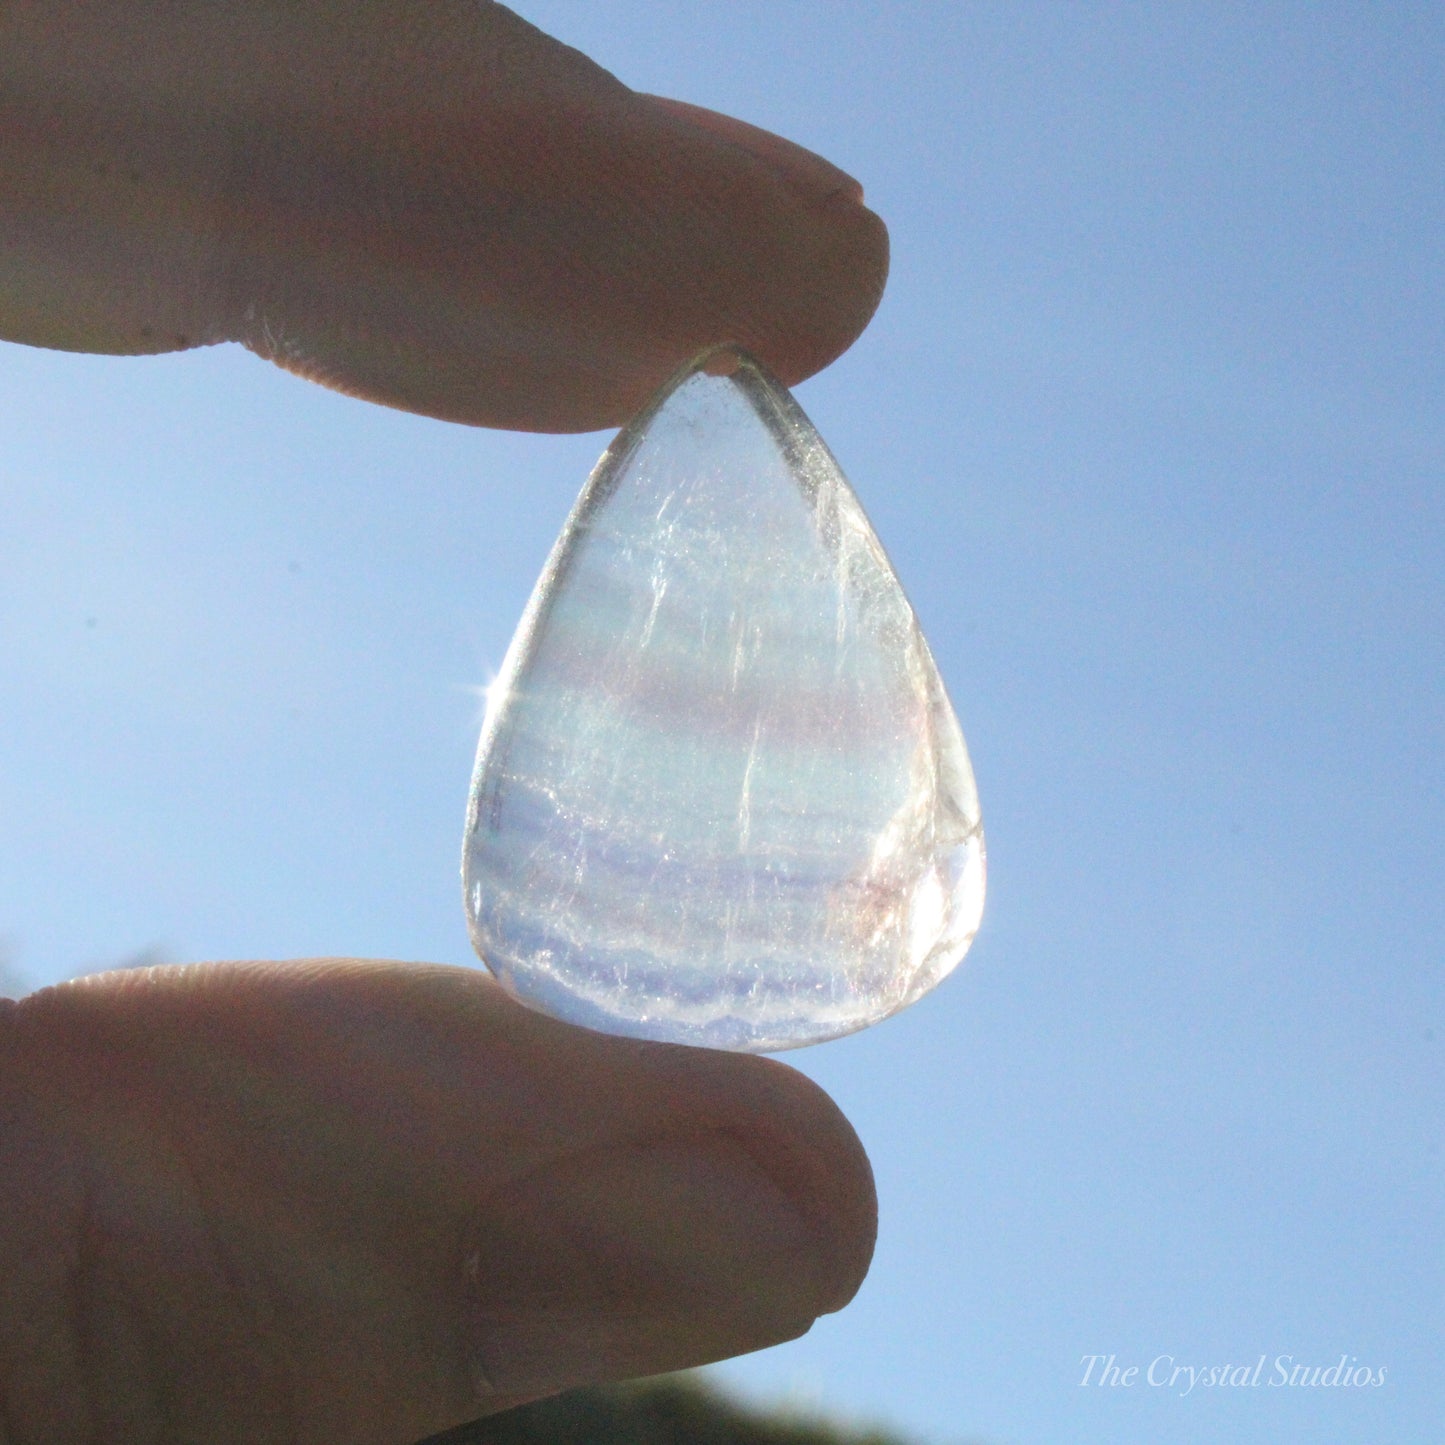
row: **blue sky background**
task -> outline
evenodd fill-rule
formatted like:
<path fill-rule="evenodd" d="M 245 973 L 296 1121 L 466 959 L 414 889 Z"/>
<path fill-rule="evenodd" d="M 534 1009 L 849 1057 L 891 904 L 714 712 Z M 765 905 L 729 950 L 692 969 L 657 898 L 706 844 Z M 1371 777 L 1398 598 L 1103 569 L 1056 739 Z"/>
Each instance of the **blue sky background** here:
<path fill-rule="evenodd" d="M 1442 738 L 1445 734 L 1445 305 L 1440 249 L 1445 212 L 1445 14 L 1438 6 L 825 4 L 532 0 L 521 11 L 637 86 L 730 111 L 815 148 L 858 176 L 893 232 L 894 272 L 879 318 L 853 350 L 798 395 L 856 484 L 921 616 L 974 752 L 989 839 L 991 895 L 983 932 L 962 971 L 914 1010 L 868 1033 L 789 1057 L 841 1101 L 875 1160 L 883 1217 L 876 1265 L 858 1301 L 802 1341 L 722 1369 L 735 1387 L 888 1422 L 939 1445 L 1320 1440 L 1357 1445 L 1435 1438 L 1442 1391 Z M 1 348 L 0 368 L 0 966 L 22 988 L 154 950 L 167 960 L 344 952 L 471 963 L 456 878 L 479 701 L 553 538 L 605 439 L 490 435 L 374 409 L 293 380 L 234 348 L 135 362 Z M 1113 1352 L 1122 1364 L 1293 1361 L 1387 1369 L 1379 1389 L 1081 1388 L 1083 1355 Z"/>

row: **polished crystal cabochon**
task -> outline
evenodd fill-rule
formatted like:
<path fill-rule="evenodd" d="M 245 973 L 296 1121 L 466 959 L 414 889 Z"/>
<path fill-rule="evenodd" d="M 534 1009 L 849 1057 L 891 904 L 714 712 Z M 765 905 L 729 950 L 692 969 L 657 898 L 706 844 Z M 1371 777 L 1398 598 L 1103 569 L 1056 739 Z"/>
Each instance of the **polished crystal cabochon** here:
<path fill-rule="evenodd" d="M 897 1012 L 933 987 L 959 963 L 980 923 L 985 855 L 974 780 L 960 728 L 912 609 L 857 499 L 819 435 L 783 386 L 743 353 L 718 348 L 675 377 L 617 437 L 588 481 L 552 553 L 489 695 L 468 810 L 462 868 L 473 945 L 504 986 L 524 1003 L 561 1019 L 615 1033 L 739 1050 L 776 1051 L 851 1033 Z"/>

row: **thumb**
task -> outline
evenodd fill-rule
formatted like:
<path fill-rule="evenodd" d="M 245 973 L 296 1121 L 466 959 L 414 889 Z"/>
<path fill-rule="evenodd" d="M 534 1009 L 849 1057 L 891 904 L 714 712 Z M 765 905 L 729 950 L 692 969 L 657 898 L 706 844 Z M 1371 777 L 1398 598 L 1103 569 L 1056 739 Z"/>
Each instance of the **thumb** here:
<path fill-rule="evenodd" d="M 851 1297 L 867 1267 L 875 1225 L 871 1176 L 854 1134 L 827 1098 L 797 1073 L 769 1060 L 605 1037 L 529 1013 L 474 970 L 339 961 L 218 966 L 108 975 L 40 993 L 0 1013 L 0 1390 L 6 1430 L 18 1440 L 105 1439 L 228 1442 L 408 1442 L 524 1399 L 584 1383 L 680 1369 L 791 1338 Z"/>

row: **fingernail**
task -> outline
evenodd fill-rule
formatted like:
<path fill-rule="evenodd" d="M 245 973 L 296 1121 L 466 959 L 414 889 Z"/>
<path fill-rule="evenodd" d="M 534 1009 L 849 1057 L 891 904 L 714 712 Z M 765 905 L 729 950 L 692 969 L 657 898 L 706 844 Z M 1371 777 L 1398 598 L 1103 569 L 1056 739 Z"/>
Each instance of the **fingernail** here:
<path fill-rule="evenodd" d="M 479 1219 L 466 1261 L 470 1340 L 477 1389 L 484 1398 L 549 1392 L 604 1379 L 660 1373 L 756 1349 L 800 1335 L 829 1304 L 829 1267 L 809 1226 L 782 1190 L 727 1136 L 710 1135 L 570 1156 L 504 1190 Z"/>
<path fill-rule="evenodd" d="M 677 117 L 739 146 L 768 163 L 793 185 L 815 201 L 825 201 L 840 196 L 861 205 L 865 192 L 858 181 L 820 156 L 773 133 L 727 115 L 666 97 L 648 96 L 650 100 Z"/>

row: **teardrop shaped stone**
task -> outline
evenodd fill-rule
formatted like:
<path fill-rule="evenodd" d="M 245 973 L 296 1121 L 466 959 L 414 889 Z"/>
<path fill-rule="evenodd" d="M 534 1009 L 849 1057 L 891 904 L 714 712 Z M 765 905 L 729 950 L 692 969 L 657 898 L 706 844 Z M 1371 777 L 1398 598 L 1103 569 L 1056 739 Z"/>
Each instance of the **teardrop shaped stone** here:
<path fill-rule="evenodd" d="M 473 945 L 506 988 L 527 1005 L 572 1022 L 622 1034 L 740 1050 L 777 1051 L 864 1028 L 910 1004 L 954 969 L 972 941 L 983 908 L 984 850 L 974 781 L 961 730 L 909 603 L 860 505 L 828 449 L 788 392 L 752 359 L 727 347 L 706 353 L 665 387 L 605 452 L 561 533 L 489 695 L 469 805 L 462 871 Z"/>

